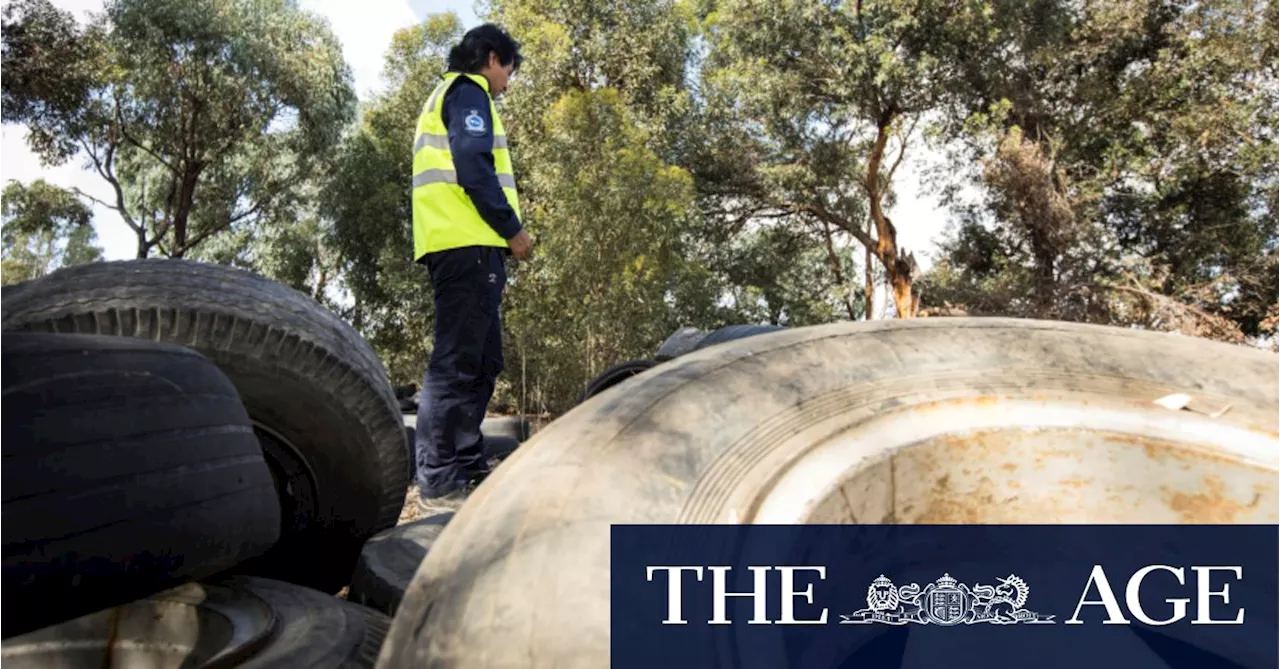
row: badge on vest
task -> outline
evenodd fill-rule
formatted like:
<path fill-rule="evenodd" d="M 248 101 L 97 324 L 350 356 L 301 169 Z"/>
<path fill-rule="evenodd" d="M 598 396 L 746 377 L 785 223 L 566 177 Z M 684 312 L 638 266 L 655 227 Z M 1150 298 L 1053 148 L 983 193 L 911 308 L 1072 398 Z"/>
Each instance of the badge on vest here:
<path fill-rule="evenodd" d="M 470 109 L 464 120 L 464 125 L 468 133 L 474 136 L 483 136 L 486 132 L 486 124 L 484 119 L 476 109 Z"/>

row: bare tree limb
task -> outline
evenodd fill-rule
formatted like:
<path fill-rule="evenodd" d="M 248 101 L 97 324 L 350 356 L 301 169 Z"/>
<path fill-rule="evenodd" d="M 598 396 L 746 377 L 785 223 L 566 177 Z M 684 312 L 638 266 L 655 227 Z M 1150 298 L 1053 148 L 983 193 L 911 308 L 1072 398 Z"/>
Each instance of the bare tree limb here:
<path fill-rule="evenodd" d="M 259 211 L 266 205 L 267 201 L 262 200 L 246 211 L 234 216 L 219 224 L 203 231 L 187 240 L 180 251 L 184 252 L 196 246 L 207 238 L 224 230 L 230 227 L 235 223 Z"/>
<path fill-rule="evenodd" d="M 848 288 L 840 266 L 840 262 L 834 250 L 832 230 L 830 224 L 823 220 L 823 230 L 826 249 L 836 283 L 842 288 Z M 856 314 L 850 294 L 845 294 L 844 301 L 850 320 L 857 320 Z"/>
<path fill-rule="evenodd" d="M 812 215 L 820 221 L 834 226 L 847 232 L 865 246 L 869 248 L 877 248 L 879 243 L 869 234 L 858 227 L 850 224 L 842 218 L 828 212 L 820 206 L 814 203 L 802 205 L 801 210 Z"/>
<path fill-rule="evenodd" d="M 117 204 L 113 206 L 92 197 L 77 188 L 77 192 L 99 203 L 120 213 L 125 222 L 140 236 L 140 243 L 145 243 L 145 231 L 133 218 L 127 211 L 122 187 L 109 166 L 113 158 L 114 147 L 108 147 L 106 156 L 100 159 L 95 149 L 88 144 L 85 140 L 81 138 L 80 142 L 92 160 L 98 173 L 112 185 L 116 196 Z"/>
<path fill-rule="evenodd" d="M 172 172 L 177 173 L 177 169 L 152 149 L 133 136 L 126 130 L 124 121 L 121 110 L 121 104 L 118 91 L 117 91 L 115 108 L 117 125 L 123 138 L 131 144 L 142 150 L 160 163 Z"/>
<path fill-rule="evenodd" d="M 919 116 L 912 117 L 911 124 L 907 131 L 900 136 L 900 145 L 898 155 L 888 172 L 886 178 L 886 182 L 892 182 L 893 177 L 904 158 L 908 139 L 914 131 L 919 121 Z"/>

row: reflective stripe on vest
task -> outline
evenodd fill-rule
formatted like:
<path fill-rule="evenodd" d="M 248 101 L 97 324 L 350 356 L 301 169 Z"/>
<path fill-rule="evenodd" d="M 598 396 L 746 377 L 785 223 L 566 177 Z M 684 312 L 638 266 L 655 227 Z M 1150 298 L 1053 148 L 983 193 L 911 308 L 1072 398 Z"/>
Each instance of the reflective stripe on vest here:
<path fill-rule="evenodd" d="M 508 243 L 482 218 L 474 204 L 463 188 L 457 185 L 457 177 L 449 145 L 448 132 L 443 121 L 443 98 L 459 77 L 465 76 L 478 84 L 488 93 L 488 82 L 483 76 L 449 72 L 430 95 L 418 120 L 413 156 L 412 202 L 413 213 L 414 258 L 418 259 L 427 253 L 467 246 L 488 246 L 507 247 Z M 520 218 L 519 200 L 505 130 L 491 96 L 489 101 L 492 123 L 494 164 L 498 179 L 508 202 Z"/>

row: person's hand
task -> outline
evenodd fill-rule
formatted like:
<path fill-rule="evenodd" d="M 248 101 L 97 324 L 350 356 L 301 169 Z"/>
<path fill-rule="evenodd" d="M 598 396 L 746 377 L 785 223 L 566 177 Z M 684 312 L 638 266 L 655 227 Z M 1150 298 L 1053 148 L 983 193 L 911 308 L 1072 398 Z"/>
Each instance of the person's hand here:
<path fill-rule="evenodd" d="M 532 241 L 526 230 L 522 230 L 509 240 L 509 245 L 516 260 L 524 260 L 528 258 L 532 249 Z"/>

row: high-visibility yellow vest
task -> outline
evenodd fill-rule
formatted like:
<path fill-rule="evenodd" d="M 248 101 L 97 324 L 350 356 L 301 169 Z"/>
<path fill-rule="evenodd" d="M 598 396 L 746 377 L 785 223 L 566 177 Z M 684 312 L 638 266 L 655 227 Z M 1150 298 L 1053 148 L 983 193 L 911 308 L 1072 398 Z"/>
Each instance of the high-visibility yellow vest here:
<path fill-rule="evenodd" d="M 413 157 L 413 177 L 412 200 L 415 261 L 428 253 L 467 246 L 485 246 L 508 247 L 508 243 L 484 220 L 463 188 L 458 185 L 446 127 L 443 120 L 443 101 L 446 94 L 462 75 L 479 84 L 488 95 L 493 127 L 493 153 L 497 177 L 508 202 L 520 218 L 519 200 L 505 130 L 489 91 L 488 81 L 481 75 L 449 72 L 429 97 L 418 120 Z"/>

